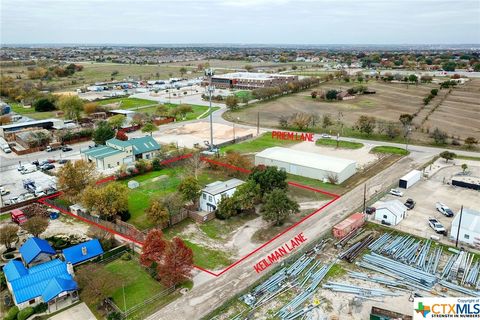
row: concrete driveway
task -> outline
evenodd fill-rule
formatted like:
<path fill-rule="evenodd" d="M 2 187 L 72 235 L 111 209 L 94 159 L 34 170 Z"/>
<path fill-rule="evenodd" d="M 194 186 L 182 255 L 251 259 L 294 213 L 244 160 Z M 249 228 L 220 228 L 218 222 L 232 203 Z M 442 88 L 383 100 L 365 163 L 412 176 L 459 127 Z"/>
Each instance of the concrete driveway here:
<path fill-rule="evenodd" d="M 94 315 L 89 309 L 85 303 L 81 303 L 79 304 L 49 318 L 51 320 L 69 320 L 74 319 L 91 320 L 95 320 L 97 319 Z"/>

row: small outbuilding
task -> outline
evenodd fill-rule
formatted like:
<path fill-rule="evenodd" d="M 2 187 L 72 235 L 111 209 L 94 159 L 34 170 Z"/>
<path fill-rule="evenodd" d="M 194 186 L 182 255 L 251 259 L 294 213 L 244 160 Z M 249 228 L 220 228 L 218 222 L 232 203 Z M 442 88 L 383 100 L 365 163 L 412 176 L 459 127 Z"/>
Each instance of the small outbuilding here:
<path fill-rule="evenodd" d="M 402 188 L 407 189 L 409 188 L 419 181 L 420 181 L 422 174 L 422 172 L 418 170 L 413 170 L 399 179 L 399 187 Z"/>
<path fill-rule="evenodd" d="M 137 188 L 139 187 L 139 183 L 137 181 L 133 180 L 132 180 L 130 181 L 129 181 L 127 185 L 128 185 L 128 188 L 133 189 Z"/>
<path fill-rule="evenodd" d="M 350 216 L 344 220 L 334 226 L 332 229 L 333 236 L 338 239 L 340 239 L 344 237 L 353 231 L 361 227 L 365 223 L 366 215 L 362 213 L 355 213 Z"/>
<path fill-rule="evenodd" d="M 98 239 L 94 239 L 72 246 L 63 250 L 62 253 L 66 262 L 71 264 L 76 265 L 81 263 L 92 259 L 104 253 L 103 249 Z"/>
<path fill-rule="evenodd" d="M 320 154 L 301 151 L 279 147 L 271 147 L 255 155 L 255 165 L 275 166 L 282 170 L 284 170 L 288 173 L 315 179 L 327 181 L 334 179 L 340 184 L 356 173 L 356 161 L 342 158 L 325 156 Z"/>
<path fill-rule="evenodd" d="M 375 216 L 375 220 L 380 221 L 384 224 L 393 226 L 398 224 L 405 218 L 407 213 L 407 209 L 404 204 L 403 204 L 398 200 L 390 200 L 392 201 L 387 201 L 379 204 L 376 209 Z"/>

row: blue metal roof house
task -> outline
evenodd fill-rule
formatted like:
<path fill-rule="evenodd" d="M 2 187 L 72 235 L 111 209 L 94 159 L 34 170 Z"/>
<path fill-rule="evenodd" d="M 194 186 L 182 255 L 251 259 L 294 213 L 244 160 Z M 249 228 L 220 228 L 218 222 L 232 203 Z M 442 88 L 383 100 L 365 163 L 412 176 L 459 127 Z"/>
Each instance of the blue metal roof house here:
<path fill-rule="evenodd" d="M 70 247 L 63 250 L 63 254 L 65 261 L 74 265 L 87 261 L 96 257 L 100 255 L 104 252 L 98 239 L 93 239 Z"/>
<path fill-rule="evenodd" d="M 19 250 L 23 260 L 26 265 L 35 264 L 51 260 L 52 256 L 56 254 L 56 252 L 50 245 L 47 241 L 36 237 L 32 237 L 27 240 L 20 248 Z"/>
<path fill-rule="evenodd" d="M 26 264 L 35 262 L 38 263 L 28 268 L 19 260 L 11 260 L 3 267 L 8 287 L 14 299 L 15 304 L 21 309 L 39 304 L 43 302 L 48 303 L 49 311 L 55 311 L 60 309 L 69 305 L 78 299 L 78 286 L 74 279 L 74 272 L 72 264 L 56 259 L 50 260 L 51 256 L 56 253 L 45 240 L 35 238 L 31 238 L 24 243 L 20 249 L 21 255 Z M 43 260 L 39 263 L 38 258 L 44 254 L 47 260 Z"/>

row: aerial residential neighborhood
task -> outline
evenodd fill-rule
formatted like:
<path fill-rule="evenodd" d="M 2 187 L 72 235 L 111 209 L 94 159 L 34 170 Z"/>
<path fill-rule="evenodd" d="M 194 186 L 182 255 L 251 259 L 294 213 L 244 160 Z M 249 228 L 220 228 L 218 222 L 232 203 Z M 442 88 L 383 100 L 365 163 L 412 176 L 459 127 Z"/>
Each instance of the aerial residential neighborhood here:
<path fill-rule="evenodd" d="M 8 320 L 194 320 L 361 320 L 472 319 L 480 315 L 480 2 L 473 0 L 445 1 L 338 1 L 202 0 L 176 1 L 18 0 L 4 0 L 0 7 L 0 318 Z"/>

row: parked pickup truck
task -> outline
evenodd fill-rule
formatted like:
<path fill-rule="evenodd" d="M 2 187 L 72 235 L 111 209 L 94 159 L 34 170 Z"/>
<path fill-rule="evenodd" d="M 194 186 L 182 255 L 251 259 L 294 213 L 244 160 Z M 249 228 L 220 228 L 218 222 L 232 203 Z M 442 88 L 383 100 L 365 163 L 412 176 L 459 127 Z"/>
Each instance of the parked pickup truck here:
<path fill-rule="evenodd" d="M 53 143 L 51 144 L 46 147 L 46 151 L 49 152 L 55 151 L 56 150 L 61 149 L 62 146 L 61 143 Z"/>
<path fill-rule="evenodd" d="M 437 219 L 433 218 L 429 218 L 428 221 L 429 221 L 429 225 L 436 233 L 446 235 L 447 233 L 446 229 L 445 228 Z"/>

